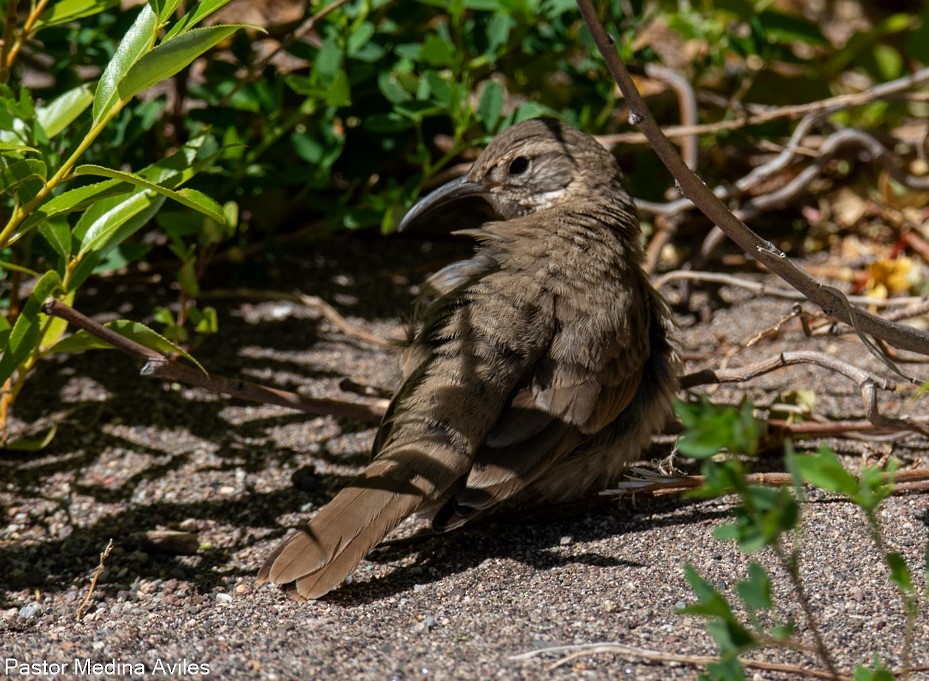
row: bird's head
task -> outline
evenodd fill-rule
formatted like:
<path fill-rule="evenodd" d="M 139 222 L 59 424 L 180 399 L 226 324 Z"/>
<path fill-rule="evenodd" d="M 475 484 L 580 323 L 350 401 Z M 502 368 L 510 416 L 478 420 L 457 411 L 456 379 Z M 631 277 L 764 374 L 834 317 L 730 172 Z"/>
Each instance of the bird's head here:
<path fill-rule="evenodd" d="M 612 155 L 591 137 L 556 119 L 543 118 L 529 120 L 510 127 L 495 138 L 480 155 L 467 174 L 440 187 L 423 198 L 408 212 L 399 225 L 399 231 L 436 217 L 439 212 L 470 199 L 478 198 L 484 201 L 494 219 L 506 220 L 554 207 L 572 200 L 590 201 L 602 196 L 630 200 L 620 184 L 621 175 L 618 165 Z"/>

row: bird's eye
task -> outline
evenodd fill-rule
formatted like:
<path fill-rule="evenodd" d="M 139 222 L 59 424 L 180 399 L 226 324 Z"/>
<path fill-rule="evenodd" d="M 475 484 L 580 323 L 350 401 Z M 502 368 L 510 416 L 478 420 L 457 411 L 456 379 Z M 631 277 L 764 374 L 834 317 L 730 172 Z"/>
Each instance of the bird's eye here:
<path fill-rule="evenodd" d="M 529 167 L 529 160 L 524 156 L 517 156 L 510 164 L 508 168 L 508 173 L 511 175 L 520 175 L 526 172 Z"/>

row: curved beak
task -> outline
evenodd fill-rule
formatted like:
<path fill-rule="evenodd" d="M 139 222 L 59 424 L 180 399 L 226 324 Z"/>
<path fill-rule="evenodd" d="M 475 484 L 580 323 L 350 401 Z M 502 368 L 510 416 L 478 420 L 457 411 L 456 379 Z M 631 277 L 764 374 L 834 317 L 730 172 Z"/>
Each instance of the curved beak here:
<path fill-rule="evenodd" d="M 485 185 L 471 181 L 466 175 L 449 182 L 436 189 L 418 201 L 406 214 L 397 227 L 397 232 L 402 232 L 415 223 L 418 223 L 430 218 L 436 218 L 440 210 L 467 198 L 474 197 L 481 197 L 487 200 L 487 189 Z"/>

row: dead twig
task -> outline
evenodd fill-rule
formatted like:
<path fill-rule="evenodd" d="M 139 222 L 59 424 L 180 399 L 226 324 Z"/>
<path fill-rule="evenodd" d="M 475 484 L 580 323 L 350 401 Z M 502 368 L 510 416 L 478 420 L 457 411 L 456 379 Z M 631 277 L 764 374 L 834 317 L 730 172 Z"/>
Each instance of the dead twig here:
<path fill-rule="evenodd" d="M 659 290 L 673 280 L 691 280 L 714 283 L 742 288 L 763 295 L 798 301 L 807 300 L 807 296 L 800 291 L 771 286 L 763 282 L 754 281 L 723 273 L 687 270 L 675 270 L 666 273 L 657 279 L 654 284 Z M 919 306 L 912 314 L 908 313 L 903 317 L 889 314 L 883 318 L 896 321 L 907 316 L 917 316 L 925 306 L 929 309 L 929 299 L 925 296 L 914 296 L 891 298 L 878 298 L 862 296 L 847 296 L 849 301 L 859 305 L 864 305 L 874 307 L 894 307 L 908 305 Z"/>
<path fill-rule="evenodd" d="M 776 107 L 766 107 L 758 105 L 747 105 L 754 113 L 734 119 L 705 124 L 693 125 L 668 126 L 665 131 L 666 135 L 671 138 L 710 134 L 739 129 L 746 126 L 763 124 L 778 119 L 798 119 L 812 114 L 825 115 L 841 110 L 858 106 L 899 95 L 929 81 L 929 68 L 924 68 L 910 75 L 855 93 L 841 95 L 804 104 Z M 621 143 L 634 144 L 645 144 L 650 142 L 649 137 L 641 132 L 601 135 L 597 138 L 605 147 Z"/>
<path fill-rule="evenodd" d="M 672 69 L 653 63 L 648 63 L 645 67 L 646 74 L 650 77 L 664 82 L 674 91 L 678 98 L 681 124 L 685 127 L 693 127 L 697 122 L 697 100 L 692 86 L 688 80 Z M 699 148 L 697 135 L 692 134 L 688 135 L 681 135 L 681 154 L 688 167 L 695 170 L 697 166 Z"/>
<path fill-rule="evenodd" d="M 161 354 L 109 329 L 58 300 L 48 299 L 43 306 L 43 311 L 46 315 L 59 317 L 127 354 L 143 364 L 139 375 L 180 382 L 196 387 L 250 401 L 282 406 L 317 415 L 329 415 L 364 422 L 379 422 L 386 410 L 388 400 L 379 400 L 370 404 L 352 403 L 328 399 L 308 398 L 293 392 L 268 387 L 242 380 L 211 375 Z"/>
<path fill-rule="evenodd" d="M 113 547 L 113 540 L 109 539 L 108 543 L 103 551 L 100 555 L 98 564 L 93 573 L 87 594 L 78 608 L 76 614 L 76 618 L 79 622 L 83 617 L 89 605 L 93 593 L 94 593 L 97 582 L 104 569 L 105 560 L 109 555 Z"/>
<path fill-rule="evenodd" d="M 549 666 L 549 671 L 580 657 L 597 654 L 615 654 L 652 662 L 685 664 L 700 667 L 719 661 L 719 657 L 669 653 L 630 646 L 620 643 L 595 643 L 548 647 L 511 656 L 511 660 L 525 660 L 545 654 L 568 654 Z M 806 668 L 798 665 L 770 662 L 740 657 L 739 660 L 744 667 L 795 674 L 808 677 L 846 681 L 852 681 L 852 676 L 819 669 Z"/>
<path fill-rule="evenodd" d="M 668 476 L 657 474 L 650 469 L 632 468 L 626 480 L 617 484 L 615 488 L 601 491 L 600 495 L 621 497 L 626 495 L 646 493 L 655 496 L 677 494 L 702 487 L 706 481 L 705 476 L 697 475 L 677 476 Z M 918 468 L 904 471 L 897 471 L 893 475 L 883 474 L 883 480 L 894 484 L 893 495 L 900 495 L 926 491 L 929 487 L 929 468 Z M 790 473 L 758 473 L 746 475 L 746 482 L 751 485 L 778 487 L 792 485 L 794 481 Z"/>
<path fill-rule="evenodd" d="M 300 293 L 291 293 L 279 291 L 257 291 L 253 289 L 238 288 L 236 289 L 218 289 L 201 292 L 199 296 L 207 299 L 212 298 L 266 300 L 284 300 L 302 305 L 316 311 L 346 336 L 360 340 L 381 347 L 395 347 L 403 340 L 399 339 L 386 339 L 366 331 L 351 323 L 344 317 L 329 303 L 318 297 Z"/>
<path fill-rule="evenodd" d="M 879 410 L 876 390 L 895 391 L 897 386 L 886 379 L 879 378 L 858 367 L 837 358 L 816 351 L 794 351 L 783 353 L 759 362 L 737 368 L 717 369 L 704 369 L 681 377 L 680 384 L 683 389 L 689 389 L 697 386 L 747 381 L 759 376 L 790 365 L 801 364 L 816 364 L 844 376 L 858 385 L 861 392 L 868 420 L 876 426 L 900 430 L 910 430 L 929 435 L 929 425 L 907 418 L 895 418 L 882 415 Z"/>

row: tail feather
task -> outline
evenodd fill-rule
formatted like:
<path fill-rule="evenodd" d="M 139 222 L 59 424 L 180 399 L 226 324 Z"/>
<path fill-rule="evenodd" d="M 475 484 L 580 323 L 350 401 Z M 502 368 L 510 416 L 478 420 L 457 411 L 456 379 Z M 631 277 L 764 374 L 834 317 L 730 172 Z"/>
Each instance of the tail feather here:
<path fill-rule="evenodd" d="M 259 572 L 258 581 L 270 581 L 282 586 L 292 585 L 301 598 L 317 599 L 343 582 L 368 552 L 405 518 L 414 512 L 434 489 L 434 485 L 423 477 L 410 473 L 394 461 L 375 461 L 301 529 L 292 535 L 272 553 Z"/>

